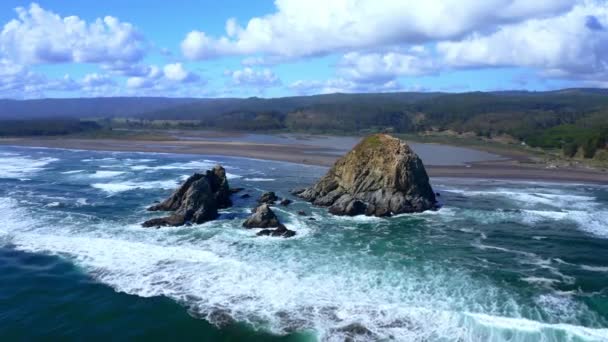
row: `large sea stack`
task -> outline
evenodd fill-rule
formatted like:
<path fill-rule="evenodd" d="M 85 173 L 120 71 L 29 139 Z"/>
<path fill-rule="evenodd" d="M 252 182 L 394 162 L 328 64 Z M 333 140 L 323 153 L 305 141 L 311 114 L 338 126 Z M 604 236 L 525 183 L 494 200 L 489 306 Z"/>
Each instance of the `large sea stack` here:
<path fill-rule="evenodd" d="M 328 207 L 331 214 L 352 216 L 363 214 L 373 216 L 389 216 L 395 214 L 420 212 L 437 208 L 435 194 L 429 182 L 429 178 L 421 160 L 405 142 L 386 134 L 375 134 L 365 138 L 352 150 L 337 161 L 327 174 L 323 177 L 312 187 L 295 191 L 294 194 L 316 205 Z"/>
<path fill-rule="evenodd" d="M 170 216 L 148 220 L 142 224 L 145 227 L 178 226 L 188 223 L 195 223 L 200 224 L 217 218 L 219 209 L 230 207 L 232 204 L 230 197 L 231 193 L 226 175 L 225 169 L 221 166 L 217 165 L 211 170 L 206 171 L 204 174 L 196 173 L 188 178 L 171 196 L 164 201 L 149 208 L 150 211 L 174 211 Z"/>

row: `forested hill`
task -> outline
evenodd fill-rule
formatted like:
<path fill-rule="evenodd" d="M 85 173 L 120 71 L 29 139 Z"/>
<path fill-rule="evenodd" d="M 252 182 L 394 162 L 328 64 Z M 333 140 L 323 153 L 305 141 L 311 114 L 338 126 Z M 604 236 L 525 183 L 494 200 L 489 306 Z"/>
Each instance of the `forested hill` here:
<path fill-rule="evenodd" d="M 101 97 L 99 98 L 77 98 L 55 99 L 14 100 L 6 99 L 0 99 L 0 120 L 58 118 L 75 118 L 120 117 L 129 117 L 152 111 L 162 110 L 198 100 L 199 99 L 183 98 L 143 97 Z"/>
<path fill-rule="evenodd" d="M 464 133 L 487 137 L 506 136 L 534 146 L 550 148 L 563 148 L 566 154 L 575 153 L 582 146 L 605 149 L 608 133 L 608 89 L 566 89 L 547 92 L 508 91 L 496 92 L 436 93 L 333 94 L 265 99 L 257 98 L 180 99 L 176 98 L 98 98 L 26 100 L 0 100 L 0 118 L 25 120 L 29 118 L 70 118 L 75 119 L 98 118 L 122 118 L 122 125 L 128 128 L 144 128 L 157 121 L 162 121 L 162 127 L 173 127 L 205 129 L 259 131 L 293 131 L 317 133 L 339 133 L 358 134 L 380 131 L 411 133 L 434 131 Z"/>

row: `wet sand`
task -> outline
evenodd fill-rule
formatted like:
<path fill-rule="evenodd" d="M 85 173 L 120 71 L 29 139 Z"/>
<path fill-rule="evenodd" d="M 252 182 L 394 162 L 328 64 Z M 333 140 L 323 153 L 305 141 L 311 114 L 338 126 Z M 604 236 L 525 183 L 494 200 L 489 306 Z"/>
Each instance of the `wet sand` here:
<path fill-rule="evenodd" d="M 358 141 L 358 137 L 335 137 L 292 135 L 259 135 L 239 134 L 203 135 L 199 132 L 196 136 L 163 141 L 147 140 L 49 138 L 8 138 L 0 139 L 0 144 L 22 146 L 92 150 L 218 155 L 291 162 L 312 165 L 331 166 L 339 156 L 345 153 Z M 422 157 L 430 177 L 458 177 L 496 179 L 589 183 L 608 184 L 608 172 L 581 168 L 549 168 L 545 165 L 535 163 L 530 159 L 517 153 L 511 154 L 501 153 L 500 155 L 468 148 L 431 144 L 411 143 L 412 147 Z M 263 139 L 269 136 L 273 139 Z"/>

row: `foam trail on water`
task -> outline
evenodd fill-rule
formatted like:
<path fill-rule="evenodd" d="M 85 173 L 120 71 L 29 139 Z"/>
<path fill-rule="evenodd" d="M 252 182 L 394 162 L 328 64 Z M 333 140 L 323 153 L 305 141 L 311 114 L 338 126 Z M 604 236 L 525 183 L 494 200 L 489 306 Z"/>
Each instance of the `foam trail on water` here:
<path fill-rule="evenodd" d="M 0 157 L 0 178 L 19 178 L 31 175 L 40 171 L 44 170 L 44 167 L 51 163 L 58 161 L 60 159 L 48 157 L 35 159 L 30 157 L 10 155 L 8 156 Z"/>

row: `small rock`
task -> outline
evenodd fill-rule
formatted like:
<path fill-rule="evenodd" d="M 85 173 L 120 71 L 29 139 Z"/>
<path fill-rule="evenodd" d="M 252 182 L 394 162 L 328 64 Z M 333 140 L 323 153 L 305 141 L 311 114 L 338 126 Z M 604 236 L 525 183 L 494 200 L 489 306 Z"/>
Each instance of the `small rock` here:
<path fill-rule="evenodd" d="M 317 220 L 313 217 L 308 218 L 309 221 L 315 221 Z"/>
<path fill-rule="evenodd" d="M 269 205 L 265 203 L 253 209 L 253 213 L 243 224 L 244 227 L 249 228 L 260 228 L 279 227 L 280 224 L 274 212 L 270 209 Z"/>
<path fill-rule="evenodd" d="M 296 235 L 296 232 L 288 229 L 282 224 L 279 223 L 279 227 L 275 229 L 263 229 L 255 235 L 260 236 L 265 236 L 282 237 L 287 238 L 292 237 Z"/>
<path fill-rule="evenodd" d="M 244 190 L 245 189 L 241 187 L 237 187 L 235 188 L 230 188 L 230 194 L 235 194 Z"/>
<path fill-rule="evenodd" d="M 230 198 L 230 190 L 226 176 L 225 170 L 222 166 L 218 165 L 211 170 L 209 170 L 204 173 L 196 173 L 188 178 L 179 188 L 174 191 L 172 195 L 165 200 L 148 208 L 149 211 L 174 211 L 170 216 L 148 220 L 141 225 L 144 227 L 177 226 L 190 222 L 199 224 L 216 219 L 218 216 L 218 209 L 228 208 L 233 204 Z"/>
<path fill-rule="evenodd" d="M 280 201 L 280 205 L 285 206 L 287 206 L 291 204 L 292 202 L 292 200 L 288 199 L 284 198 L 286 199 L 284 199 Z"/>
<path fill-rule="evenodd" d="M 252 197 L 249 195 L 251 194 L 246 194 L 248 193 L 241 195 L 240 198 L 244 199 Z"/>
<path fill-rule="evenodd" d="M 300 209 L 297 213 L 298 215 L 303 216 L 307 216 L 307 213 L 305 211 L 301 210 Z"/>
<path fill-rule="evenodd" d="M 262 195 L 258 200 L 258 203 L 262 204 L 265 203 L 270 204 L 274 204 L 278 199 L 278 198 L 274 192 L 267 192 L 263 194 Z"/>

